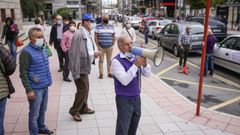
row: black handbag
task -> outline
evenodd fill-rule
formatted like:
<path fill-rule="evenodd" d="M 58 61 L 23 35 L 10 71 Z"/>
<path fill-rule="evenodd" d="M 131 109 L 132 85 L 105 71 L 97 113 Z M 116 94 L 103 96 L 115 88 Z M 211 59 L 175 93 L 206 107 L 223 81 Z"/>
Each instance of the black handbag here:
<path fill-rule="evenodd" d="M 10 98 L 10 95 L 14 93 L 15 91 L 15 89 L 12 83 L 10 78 L 8 78 L 10 77 L 5 75 L 6 80 L 8 85 L 9 93 L 8 98 Z"/>

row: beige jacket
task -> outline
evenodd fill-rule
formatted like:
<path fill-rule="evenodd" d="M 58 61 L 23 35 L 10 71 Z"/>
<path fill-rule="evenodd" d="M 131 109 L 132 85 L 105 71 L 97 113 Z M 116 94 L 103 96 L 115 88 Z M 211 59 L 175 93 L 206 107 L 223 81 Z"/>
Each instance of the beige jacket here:
<path fill-rule="evenodd" d="M 74 80 L 78 79 L 80 78 L 80 74 L 90 74 L 91 68 L 91 64 L 88 52 L 87 45 L 87 38 L 84 33 L 83 30 L 83 28 L 78 29 L 80 30 L 75 31 L 75 32 L 72 39 L 71 46 L 68 52 L 69 58 L 69 68 L 72 73 Z"/>

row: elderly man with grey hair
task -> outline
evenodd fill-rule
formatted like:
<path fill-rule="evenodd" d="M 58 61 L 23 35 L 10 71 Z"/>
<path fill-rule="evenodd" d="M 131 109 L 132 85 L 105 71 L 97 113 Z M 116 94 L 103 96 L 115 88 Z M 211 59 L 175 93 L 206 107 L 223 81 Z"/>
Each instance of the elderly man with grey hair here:
<path fill-rule="evenodd" d="M 58 72 L 62 72 L 63 71 L 64 63 L 65 58 L 64 53 L 60 45 L 61 43 L 62 36 L 64 32 L 66 32 L 69 28 L 69 26 L 67 24 L 63 23 L 62 16 L 58 15 L 56 17 L 56 24 L 53 25 L 51 29 L 50 36 L 49 44 L 52 45 L 54 42 L 54 48 L 56 49 L 58 56 L 59 64 L 59 68 Z M 66 77 L 67 78 L 63 78 L 64 81 L 70 82 L 70 79 Z"/>
<path fill-rule="evenodd" d="M 114 77 L 114 83 L 116 96 L 117 118 L 116 131 L 116 135 L 135 135 L 136 133 L 141 114 L 141 101 L 140 97 L 141 87 L 141 75 L 148 77 L 151 75 L 151 66 L 147 63 L 146 58 L 139 56 L 135 56 L 131 53 L 132 47 L 132 41 L 130 37 L 125 35 L 124 36 L 120 36 L 118 40 L 118 47 L 120 51 L 120 53 L 115 56 L 112 61 L 110 67 Z"/>
<path fill-rule="evenodd" d="M 188 55 L 190 50 L 191 50 L 192 46 L 191 32 L 190 31 L 191 29 L 188 25 L 185 29 L 185 31 L 179 35 L 178 41 L 179 49 L 179 53 L 180 57 L 179 61 L 179 65 L 178 69 L 180 73 L 181 72 L 188 66 L 186 66 L 187 60 Z M 187 73 L 188 75 L 188 72 Z"/>
<path fill-rule="evenodd" d="M 22 83 L 26 91 L 27 96 L 29 103 L 29 118 L 28 122 L 29 130 L 30 135 L 47 134 L 53 134 L 54 132 L 49 130 L 46 126 L 45 123 L 45 113 L 47 109 L 48 97 L 48 87 L 52 84 L 52 80 L 49 67 L 48 55 L 43 45 L 44 45 L 43 33 L 41 29 L 36 27 L 34 27 L 30 29 L 28 34 L 30 42 L 22 51 L 20 55 L 20 77 L 22 81 Z"/>

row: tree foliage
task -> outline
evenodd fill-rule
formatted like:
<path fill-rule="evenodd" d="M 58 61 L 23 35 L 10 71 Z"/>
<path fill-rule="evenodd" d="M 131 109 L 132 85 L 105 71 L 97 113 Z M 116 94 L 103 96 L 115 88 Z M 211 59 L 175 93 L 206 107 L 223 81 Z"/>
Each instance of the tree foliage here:
<path fill-rule="evenodd" d="M 26 17 L 35 17 L 40 14 L 39 13 L 39 12 L 44 10 L 44 6 L 45 0 L 20 0 L 20 1 L 22 12 L 25 18 Z"/>
<path fill-rule="evenodd" d="M 65 8 L 61 8 L 57 9 L 57 14 L 61 15 L 63 18 L 69 18 L 72 11 L 70 8 L 64 7 Z"/>
<path fill-rule="evenodd" d="M 200 9 L 205 8 L 206 5 L 205 0 L 190 0 L 189 3 L 190 1 L 190 5 L 191 9 Z"/>
<path fill-rule="evenodd" d="M 190 5 L 191 9 L 201 9 L 206 7 L 206 0 L 189 0 Z M 211 0 L 211 7 L 217 7 L 215 6 L 223 4 L 229 1 L 227 0 Z"/>

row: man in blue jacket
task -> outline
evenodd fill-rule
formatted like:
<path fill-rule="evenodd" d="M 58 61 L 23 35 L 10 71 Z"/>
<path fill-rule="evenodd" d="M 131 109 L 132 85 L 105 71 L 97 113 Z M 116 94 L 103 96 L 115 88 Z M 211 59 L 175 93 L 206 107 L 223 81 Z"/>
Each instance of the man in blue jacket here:
<path fill-rule="evenodd" d="M 28 34 L 30 42 L 22 51 L 20 55 L 20 77 L 22 81 L 22 83 L 26 91 L 27 96 L 29 103 L 29 129 L 30 135 L 47 134 L 53 134 L 54 132 L 49 130 L 46 126 L 44 122 L 45 122 L 45 113 L 47 109 L 48 95 L 48 87 L 52 84 L 52 80 L 49 67 L 48 55 L 43 45 L 44 41 L 43 37 L 43 33 L 40 28 L 34 27 L 29 30 Z"/>

